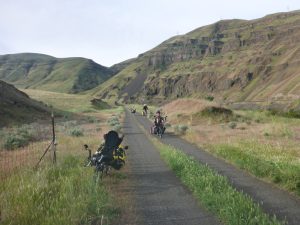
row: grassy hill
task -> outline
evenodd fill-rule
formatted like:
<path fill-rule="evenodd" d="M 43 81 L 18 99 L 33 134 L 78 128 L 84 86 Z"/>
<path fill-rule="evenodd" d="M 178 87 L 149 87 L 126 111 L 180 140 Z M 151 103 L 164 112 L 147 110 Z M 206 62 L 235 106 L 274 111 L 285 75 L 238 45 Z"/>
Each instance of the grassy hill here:
<path fill-rule="evenodd" d="M 32 122 L 41 119 L 45 118 L 46 115 L 50 116 L 50 109 L 40 102 L 39 102 L 28 97 L 28 95 L 22 92 L 17 89 L 12 85 L 6 83 L 0 80 L 0 127 L 10 125 L 21 123 L 25 122 L 26 123 Z"/>
<path fill-rule="evenodd" d="M 300 67 L 298 61 L 300 57 L 300 11 L 274 14 L 255 20 L 223 20 L 213 24 L 196 29 L 184 35 L 172 37 L 151 50 L 140 55 L 135 59 L 130 61 L 128 65 L 112 78 L 89 92 L 99 97 L 110 99 L 130 99 L 134 101 L 154 100 L 161 101 L 189 96 L 194 97 L 203 97 L 212 96 L 216 99 L 223 102 L 268 101 L 293 101 L 300 98 Z M 126 89 L 130 85 L 135 88 Z"/>
<path fill-rule="evenodd" d="M 26 88 L 68 93 L 78 93 L 95 87 L 111 77 L 113 75 L 113 71 L 105 67 L 100 65 L 89 59 L 81 58 L 56 58 L 47 55 L 30 53 L 18 54 L 4 55 L 0 56 L 0 79 L 15 85 L 19 88 Z"/>
<path fill-rule="evenodd" d="M 70 94 L 54 92 L 45 91 L 41 90 L 27 89 L 20 89 L 24 92 L 30 96 L 30 98 L 40 101 L 41 101 L 51 106 L 56 109 L 63 111 L 74 113 L 80 113 L 97 112 L 98 110 L 111 108 L 110 107 L 110 106 L 98 99 L 94 99 L 89 95 L 79 94 L 81 95 L 75 94 Z"/>

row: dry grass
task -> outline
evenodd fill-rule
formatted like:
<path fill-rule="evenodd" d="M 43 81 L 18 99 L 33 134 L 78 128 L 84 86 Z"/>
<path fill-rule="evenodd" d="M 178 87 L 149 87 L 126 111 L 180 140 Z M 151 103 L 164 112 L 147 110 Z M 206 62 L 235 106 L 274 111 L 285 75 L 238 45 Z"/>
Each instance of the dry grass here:
<path fill-rule="evenodd" d="M 205 107 L 210 106 L 214 106 L 218 105 L 216 103 L 204 100 L 190 99 L 179 99 L 166 104 L 163 108 L 163 110 L 167 115 L 172 116 L 175 114 L 185 114 L 189 115 L 203 110 Z"/>
<path fill-rule="evenodd" d="M 201 110 L 208 105 L 199 100 L 190 100 L 185 99 L 175 101 L 169 104 L 164 107 L 165 111 L 170 113 L 169 122 L 172 126 L 180 124 L 185 124 L 189 125 L 188 132 L 182 137 L 190 142 L 194 143 L 214 154 L 229 161 L 237 166 L 246 170 L 254 175 L 275 183 L 289 191 L 300 194 L 298 185 L 300 181 L 299 177 L 297 178 L 296 174 L 300 164 L 300 152 L 299 143 L 300 137 L 299 120 L 291 118 L 285 118 L 268 114 L 263 112 L 243 112 L 235 111 L 233 116 L 228 120 L 220 120 L 221 115 L 209 117 L 204 116 L 200 113 L 196 114 L 200 116 L 195 120 L 192 115 L 199 110 Z M 236 126 L 230 126 L 233 122 Z"/>
<path fill-rule="evenodd" d="M 87 156 L 87 152 L 83 152 L 83 145 L 87 144 L 95 151 L 98 147 L 101 142 L 104 133 L 108 132 L 109 128 L 106 123 L 106 118 L 110 117 L 109 116 L 109 112 L 104 113 L 92 114 L 94 118 L 97 122 L 88 122 L 85 117 L 78 116 L 76 121 L 79 128 L 83 130 L 84 136 L 80 137 L 70 137 L 67 131 L 71 127 L 66 127 L 65 122 L 58 121 L 56 125 L 57 149 L 57 156 L 58 160 L 63 157 L 67 155 L 81 155 L 83 159 Z M 0 167 L 1 173 L 0 179 L 4 179 L 17 172 L 18 170 L 26 168 L 33 168 L 37 163 L 47 147 L 51 141 L 51 137 L 50 135 L 48 141 L 34 142 L 25 147 L 10 151 L 0 149 Z M 41 164 L 48 163 L 52 161 L 51 155 L 52 155 L 50 150 L 46 155 Z"/>
<path fill-rule="evenodd" d="M 214 143 L 222 143 L 235 142 L 241 140 L 246 140 L 250 137 L 257 140 L 274 144 L 279 143 L 283 144 L 292 143 L 296 144 L 300 139 L 300 130 L 299 126 L 300 122 L 296 119 L 281 118 L 276 116 L 271 117 L 259 112 L 251 113 L 247 113 L 238 111 L 234 112 L 236 116 L 237 114 L 242 116 L 235 122 L 237 126 L 233 130 L 227 121 L 219 121 L 212 117 L 194 118 L 194 115 L 209 106 L 218 106 L 218 104 L 210 101 L 193 99 L 180 99 L 171 102 L 163 106 L 163 110 L 166 115 L 168 115 L 168 122 L 172 125 L 185 124 L 189 125 L 189 131 L 184 137 L 195 143 L 207 144 Z"/>

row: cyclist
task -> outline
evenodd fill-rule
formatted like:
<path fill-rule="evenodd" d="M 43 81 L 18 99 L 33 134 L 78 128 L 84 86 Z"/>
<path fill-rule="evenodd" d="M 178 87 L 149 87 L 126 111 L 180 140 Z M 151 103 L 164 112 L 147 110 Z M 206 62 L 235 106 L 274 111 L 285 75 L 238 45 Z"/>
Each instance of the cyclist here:
<path fill-rule="evenodd" d="M 147 116 L 148 108 L 148 107 L 145 103 L 143 106 L 143 115 L 146 116 Z"/>
<path fill-rule="evenodd" d="M 160 110 L 159 109 L 156 113 L 154 121 L 154 126 L 152 128 L 152 133 L 156 134 L 158 129 L 158 128 L 162 128 L 162 133 L 164 133 L 165 129 L 164 124 L 165 120 L 166 119 L 162 117 L 161 114 Z"/>

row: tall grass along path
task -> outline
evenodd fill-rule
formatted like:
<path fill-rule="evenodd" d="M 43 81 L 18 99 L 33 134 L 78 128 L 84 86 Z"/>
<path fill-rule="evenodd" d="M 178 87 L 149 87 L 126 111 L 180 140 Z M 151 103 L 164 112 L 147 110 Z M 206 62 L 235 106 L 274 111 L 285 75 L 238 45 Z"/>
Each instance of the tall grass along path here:
<path fill-rule="evenodd" d="M 277 218 L 281 220 L 286 220 L 289 225 L 298 225 L 300 220 L 300 199 L 296 196 L 291 195 L 287 192 L 280 189 L 258 179 L 222 160 L 217 158 L 192 144 L 176 136 L 166 133 L 164 137 L 161 141 L 178 149 L 193 157 L 202 164 L 206 164 L 220 174 L 228 178 L 229 181 L 237 190 L 242 191 L 250 196 L 255 202 L 259 203 L 265 212 L 271 215 L 276 215 Z M 147 131 L 152 124 L 149 120 L 137 115 L 136 119 Z"/>
<path fill-rule="evenodd" d="M 124 131 L 126 140 L 131 149 L 127 156 L 131 166 L 131 174 L 132 180 L 130 189 L 132 190 L 136 207 L 137 219 L 137 224 L 166 225 L 181 225 L 185 224 L 192 225 L 216 225 L 220 224 L 216 218 L 200 206 L 189 191 L 182 185 L 180 181 L 161 159 L 158 151 L 156 151 L 154 145 L 146 136 L 136 122 L 134 122 L 134 118 L 127 115 L 124 126 Z"/>

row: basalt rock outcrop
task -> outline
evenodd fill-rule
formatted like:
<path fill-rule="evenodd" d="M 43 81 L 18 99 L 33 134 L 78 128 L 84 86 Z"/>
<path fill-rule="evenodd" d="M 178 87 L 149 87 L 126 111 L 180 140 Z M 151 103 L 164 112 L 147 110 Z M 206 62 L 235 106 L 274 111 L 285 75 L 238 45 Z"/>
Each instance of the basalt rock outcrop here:
<path fill-rule="evenodd" d="M 107 98 L 114 97 L 119 99 L 125 96 L 127 100 L 139 101 L 152 100 L 158 98 L 167 100 L 187 96 L 200 96 L 213 95 L 217 100 L 230 102 L 235 101 L 260 101 L 273 100 L 281 96 L 286 99 L 293 95 L 293 100 L 300 98 L 300 67 L 299 63 L 300 49 L 300 10 L 287 13 L 280 13 L 249 21 L 245 20 L 224 20 L 208 26 L 201 27 L 186 34 L 170 38 L 151 50 L 140 55 L 132 61 L 112 79 L 116 81 L 105 82 L 96 95 Z M 111 94 L 111 90 L 114 90 L 115 94 Z M 137 81 L 143 80 L 143 84 Z"/>

